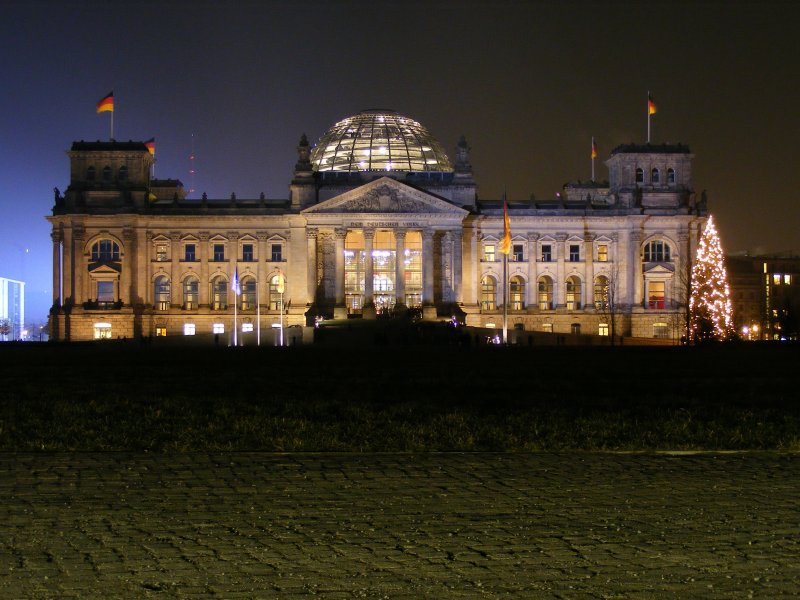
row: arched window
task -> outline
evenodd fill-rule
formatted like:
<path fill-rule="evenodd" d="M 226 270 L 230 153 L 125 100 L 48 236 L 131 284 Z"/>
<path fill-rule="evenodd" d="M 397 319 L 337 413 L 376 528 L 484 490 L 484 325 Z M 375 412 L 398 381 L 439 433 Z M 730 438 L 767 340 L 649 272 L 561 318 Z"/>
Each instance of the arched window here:
<path fill-rule="evenodd" d="M 655 240 L 646 244 L 644 250 L 644 262 L 668 262 L 671 260 L 670 253 L 670 247 L 666 242 L 659 240 Z"/>
<path fill-rule="evenodd" d="M 669 168 L 667 171 L 667 183 L 670 184 L 675 184 L 675 172 L 673 168 Z"/>
<path fill-rule="evenodd" d="M 497 283 L 495 278 L 489 275 L 485 275 L 481 281 L 481 309 L 485 311 L 496 310 L 496 295 Z"/>
<path fill-rule="evenodd" d="M 94 166 L 90 166 L 87 168 L 86 175 L 86 180 L 89 181 L 94 181 L 96 177 L 96 170 Z"/>
<path fill-rule="evenodd" d="M 105 240 L 100 240 L 93 245 L 91 251 L 91 260 L 94 262 L 103 262 L 120 261 L 120 256 L 119 247 L 117 243 L 107 239 Z"/>
<path fill-rule="evenodd" d="M 601 276 L 596 277 L 594 284 L 594 305 L 597 310 L 606 310 L 609 306 L 609 279 L 605 276 L 601 275 Z"/>
<path fill-rule="evenodd" d="M 566 282 L 566 306 L 568 310 L 579 310 L 581 307 L 581 281 L 575 276 L 570 276 Z"/>
<path fill-rule="evenodd" d="M 167 310 L 170 308 L 171 298 L 171 288 L 170 281 L 166 276 L 162 275 L 156 278 L 154 284 L 154 307 L 158 310 Z"/>
<path fill-rule="evenodd" d="M 643 170 L 642 168 L 637 168 L 635 172 L 635 182 L 638 183 L 643 183 L 644 179 Z"/>
<path fill-rule="evenodd" d="M 183 308 L 186 310 L 191 310 L 197 308 L 199 301 L 199 282 L 197 278 L 193 276 L 185 278 L 183 285 Z"/>
<path fill-rule="evenodd" d="M 226 310 L 228 306 L 228 285 L 226 280 L 221 276 L 219 276 L 213 280 L 211 284 L 211 306 L 213 310 Z"/>
<path fill-rule="evenodd" d="M 128 177 L 128 167 L 124 165 L 120 167 L 118 174 L 118 180 L 122 182 L 127 181 Z"/>
<path fill-rule="evenodd" d="M 240 298 L 242 310 L 250 310 L 255 309 L 257 300 L 256 295 L 256 280 L 252 277 L 247 277 L 242 280 L 241 287 L 241 294 Z"/>
<path fill-rule="evenodd" d="M 282 295 L 279 290 L 280 279 L 281 275 L 277 274 L 270 278 L 269 285 L 269 310 L 277 311 L 282 309 Z"/>
<path fill-rule="evenodd" d="M 110 166 L 106 166 L 103 168 L 102 175 L 102 180 L 105 182 L 110 182 L 112 178 L 112 171 Z"/>
<path fill-rule="evenodd" d="M 651 181 L 654 185 L 660 183 L 660 172 L 658 168 L 653 168 L 651 172 Z"/>
<path fill-rule="evenodd" d="M 511 310 L 523 310 L 525 306 L 525 281 L 519 276 L 515 276 L 510 279 L 510 306 Z"/>
<path fill-rule="evenodd" d="M 551 278 L 547 276 L 543 276 L 538 279 L 538 305 L 540 310 L 551 310 L 553 307 L 553 282 Z"/>

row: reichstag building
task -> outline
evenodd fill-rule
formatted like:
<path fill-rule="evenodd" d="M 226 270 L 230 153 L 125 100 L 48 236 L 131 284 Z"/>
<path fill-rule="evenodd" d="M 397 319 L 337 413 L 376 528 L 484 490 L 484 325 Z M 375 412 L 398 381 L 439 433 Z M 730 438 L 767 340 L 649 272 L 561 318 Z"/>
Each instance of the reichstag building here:
<path fill-rule="evenodd" d="M 479 198 L 466 140 L 459 140 L 451 157 L 421 123 L 390 110 L 366 110 L 337 122 L 312 145 L 302 136 L 287 199 L 187 198 L 180 180 L 150 178 L 153 157 L 144 142 L 74 142 L 69 152 L 70 182 L 63 194 L 56 188 L 52 217 L 54 303 L 51 312 L 52 340 L 80 340 L 216 334 L 229 343 L 235 326 L 241 344 L 270 339 L 278 322 L 300 331 L 323 319 L 371 319 L 411 313 L 425 320 L 455 319 L 470 326 L 500 328 L 503 310 L 503 200 Z M 616 147 L 606 160 L 609 182 L 570 182 L 554 200 L 507 200 L 513 237 L 507 272 L 507 312 L 510 331 L 676 339 L 683 334 L 688 268 L 706 217 L 705 202 L 694 195 L 689 147 L 678 144 L 627 144 Z"/>

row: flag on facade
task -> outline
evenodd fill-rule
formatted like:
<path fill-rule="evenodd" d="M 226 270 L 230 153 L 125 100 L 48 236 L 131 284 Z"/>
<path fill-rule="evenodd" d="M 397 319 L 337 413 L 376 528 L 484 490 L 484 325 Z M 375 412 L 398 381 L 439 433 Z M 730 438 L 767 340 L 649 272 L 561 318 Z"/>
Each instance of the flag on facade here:
<path fill-rule="evenodd" d="M 241 290 L 238 273 L 238 267 L 236 267 L 234 273 L 232 283 L 232 289 L 236 296 L 238 296 L 241 294 Z"/>
<path fill-rule="evenodd" d="M 150 154 L 153 155 L 155 154 L 155 138 L 151 138 L 145 142 L 145 146 L 146 146 Z"/>
<path fill-rule="evenodd" d="M 591 158 L 593 159 L 597 157 L 598 155 L 597 147 L 595 142 L 593 138 L 592 140 L 591 153 Z"/>
<path fill-rule="evenodd" d="M 98 102 L 96 108 L 96 113 L 107 112 L 114 112 L 114 106 L 113 91 L 112 91 Z"/>
<path fill-rule="evenodd" d="M 648 93 L 648 115 L 652 115 L 657 113 L 657 108 L 655 103 L 650 93 Z"/>
<path fill-rule="evenodd" d="M 507 203 L 508 202 L 504 201 L 504 221 L 503 236 L 500 243 L 500 252 L 507 255 L 510 254 L 511 248 L 511 236 L 510 221 L 508 213 Z"/>

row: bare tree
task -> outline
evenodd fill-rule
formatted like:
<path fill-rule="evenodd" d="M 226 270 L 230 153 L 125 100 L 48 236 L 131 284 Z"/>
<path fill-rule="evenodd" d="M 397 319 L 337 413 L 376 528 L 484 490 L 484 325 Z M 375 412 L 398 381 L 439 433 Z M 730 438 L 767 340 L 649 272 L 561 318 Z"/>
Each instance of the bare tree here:
<path fill-rule="evenodd" d="M 608 319 L 611 346 L 615 346 L 617 338 L 619 306 L 619 265 L 617 261 L 610 263 L 608 271 L 596 275 L 593 287 L 593 298 L 595 309 L 602 315 Z"/>

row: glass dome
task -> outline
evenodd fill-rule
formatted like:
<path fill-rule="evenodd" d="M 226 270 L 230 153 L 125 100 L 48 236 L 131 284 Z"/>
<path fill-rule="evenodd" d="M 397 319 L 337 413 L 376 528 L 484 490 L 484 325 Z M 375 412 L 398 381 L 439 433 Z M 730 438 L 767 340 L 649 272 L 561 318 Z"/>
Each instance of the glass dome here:
<path fill-rule="evenodd" d="M 311 153 L 311 160 L 314 170 L 339 172 L 382 171 L 452 172 L 453 168 L 442 148 L 423 125 L 394 111 L 373 109 L 362 111 L 335 124 L 323 135 Z"/>

